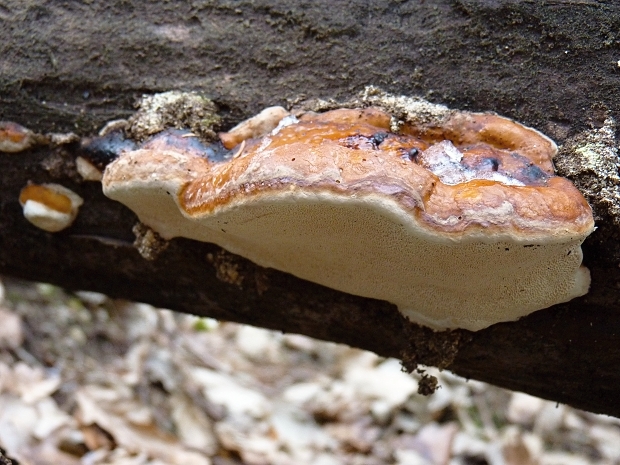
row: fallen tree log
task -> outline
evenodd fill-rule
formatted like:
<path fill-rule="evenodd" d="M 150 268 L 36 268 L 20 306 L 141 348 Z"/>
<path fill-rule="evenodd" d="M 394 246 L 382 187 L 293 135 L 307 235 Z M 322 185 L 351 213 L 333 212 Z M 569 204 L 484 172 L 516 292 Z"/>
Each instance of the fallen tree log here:
<path fill-rule="evenodd" d="M 0 273 L 52 283 L 71 289 L 86 289 L 186 312 L 312 336 L 402 358 L 410 368 L 420 363 L 448 368 L 458 374 L 598 412 L 620 416 L 620 314 L 618 304 L 620 297 L 620 204 L 615 189 L 618 184 L 614 119 L 618 117 L 618 77 L 620 8 L 611 2 L 558 0 L 544 5 L 506 0 L 415 2 L 313 2 L 308 6 L 265 0 L 257 2 L 197 1 L 171 7 L 165 3 L 123 2 L 101 5 L 12 2 L 0 11 L 3 65 L 0 69 L 0 119 L 18 122 L 38 132 L 74 132 L 81 136 L 91 136 L 105 121 L 129 115 L 139 95 L 172 89 L 197 90 L 212 98 L 224 113 L 224 128 L 270 104 L 293 104 L 301 99 L 318 97 L 345 100 L 370 83 L 394 93 L 415 94 L 460 109 L 494 111 L 534 126 L 564 144 L 557 167 L 580 187 L 594 208 L 598 230 L 583 244 L 585 263 L 593 273 L 589 295 L 535 313 L 516 322 L 499 324 L 475 333 L 460 330 L 437 334 L 405 321 L 392 304 L 340 293 L 274 270 L 261 268 L 216 246 L 177 238 L 153 261 L 147 261 L 133 248 L 135 217 L 129 210 L 103 196 L 99 183 L 84 182 L 75 170 L 77 143 L 0 156 Z M 28 182 L 58 182 L 76 191 L 86 200 L 74 225 L 65 232 L 50 234 L 33 227 L 24 219 L 18 201 L 19 191 Z"/>

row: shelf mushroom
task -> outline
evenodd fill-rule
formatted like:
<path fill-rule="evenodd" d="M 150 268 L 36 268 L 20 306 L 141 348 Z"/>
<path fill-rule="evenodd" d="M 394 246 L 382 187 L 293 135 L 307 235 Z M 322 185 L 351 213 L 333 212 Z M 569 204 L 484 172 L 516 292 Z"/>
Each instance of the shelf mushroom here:
<path fill-rule="evenodd" d="M 30 130 L 16 123 L 8 121 L 0 121 L 0 152 L 11 153 L 17 153 L 28 149 L 37 143 L 37 139 L 40 138 Z"/>
<path fill-rule="evenodd" d="M 344 292 L 389 301 L 414 322 L 436 329 L 461 328 L 476 331 L 498 322 L 514 320 L 529 313 L 588 293 L 590 272 L 582 265 L 581 243 L 594 229 L 591 209 L 581 194 L 568 180 L 553 175 L 552 159 L 557 149 L 553 141 L 534 130 L 497 115 L 447 111 L 425 123 L 395 122 L 394 117 L 382 109 L 370 107 L 363 109 L 343 109 L 285 117 L 278 127 L 265 136 L 245 140 L 226 157 L 216 160 L 178 143 L 173 132 L 157 137 L 136 150 L 125 152 L 106 168 L 103 179 L 104 194 L 125 204 L 164 238 L 183 237 L 215 243 L 262 266 L 271 267 Z"/>
<path fill-rule="evenodd" d="M 45 184 L 34 184 L 30 183 L 21 190 L 19 198 L 19 202 L 22 207 L 24 216 L 30 223 L 39 228 L 49 232 L 57 232 L 65 229 L 71 226 L 77 215 L 79 208 L 83 203 L 83 199 L 77 194 L 71 190 L 61 185 L 53 183 Z"/>

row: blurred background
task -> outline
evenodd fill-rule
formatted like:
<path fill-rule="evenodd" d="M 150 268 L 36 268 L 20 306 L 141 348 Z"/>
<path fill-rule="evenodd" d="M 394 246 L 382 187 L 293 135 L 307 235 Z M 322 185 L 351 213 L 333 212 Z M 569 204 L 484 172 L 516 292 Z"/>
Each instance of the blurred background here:
<path fill-rule="evenodd" d="M 57 287 L 3 278 L 0 287 L 0 443 L 20 464 L 89 465 L 195 464 L 232 465 L 344 464 L 359 465 L 579 465 L 620 463 L 620 419 L 592 414 L 516 392 L 512 392 L 429 368 L 428 372 L 438 377 L 440 388 L 428 398 L 417 394 L 418 376 L 404 373 L 398 360 L 381 358 L 372 353 L 305 337 L 190 316 L 89 292 L 68 293 Z"/>

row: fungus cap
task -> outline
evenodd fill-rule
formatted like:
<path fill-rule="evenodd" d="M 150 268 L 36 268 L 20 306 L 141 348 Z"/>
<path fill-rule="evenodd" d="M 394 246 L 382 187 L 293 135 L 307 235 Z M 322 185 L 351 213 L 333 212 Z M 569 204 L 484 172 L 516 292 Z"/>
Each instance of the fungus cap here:
<path fill-rule="evenodd" d="M 441 120 L 419 125 L 404 123 L 393 133 L 393 116 L 372 106 L 363 110 L 341 109 L 320 114 L 306 113 L 294 124 L 282 125 L 262 138 L 245 140 L 234 156 L 216 164 L 165 139 L 125 153 L 106 168 L 103 180 L 104 194 L 130 207 L 142 221 L 166 238 L 180 236 L 213 243 L 253 261 L 341 291 L 392 302 L 411 320 L 438 330 L 452 328 L 478 330 L 500 321 L 508 321 L 587 293 L 590 280 L 588 270 L 582 266 L 581 243 L 593 229 L 592 213 L 585 199 L 569 181 L 553 175 L 552 158 L 557 148 L 551 140 L 534 130 L 499 116 L 444 111 Z"/>
<path fill-rule="evenodd" d="M 50 183 L 51 184 L 29 184 L 21 190 L 19 198 L 20 205 L 22 206 L 24 216 L 30 223 L 39 228 L 49 232 L 57 232 L 67 228 L 71 225 L 77 216 L 79 207 L 83 204 L 83 200 L 79 195 L 62 185 Z"/>

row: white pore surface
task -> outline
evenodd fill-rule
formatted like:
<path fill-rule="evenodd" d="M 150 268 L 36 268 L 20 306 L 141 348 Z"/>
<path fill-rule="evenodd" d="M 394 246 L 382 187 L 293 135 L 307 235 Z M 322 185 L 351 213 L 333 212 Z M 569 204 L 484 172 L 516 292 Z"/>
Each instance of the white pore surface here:
<path fill-rule="evenodd" d="M 582 266 L 581 237 L 559 241 L 520 242 L 509 238 L 478 237 L 456 240 L 434 235 L 422 227 L 391 198 L 375 195 L 355 197 L 325 193 L 311 193 L 293 188 L 286 192 L 255 195 L 249 200 L 239 201 L 200 218 L 193 218 L 180 212 L 174 200 L 176 196 L 172 185 L 144 182 L 106 186 L 106 195 L 122 202 L 138 214 L 141 220 L 167 238 L 179 236 L 217 244 L 264 267 L 271 267 L 344 292 L 388 301 L 396 304 L 401 312 L 412 320 L 435 329 L 462 328 L 476 331 L 497 322 L 513 320 L 532 312 L 586 294 L 590 282 L 588 270 Z"/>
<path fill-rule="evenodd" d="M 39 228 L 49 232 L 57 232 L 66 228 L 71 225 L 75 217 L 73 214 L 60 212 L 52 209 L 48 207 L 44 204 L 33 200 L 27 200 L 23 206 L 23 212 L 24 216 L 30 223 Z"/>

